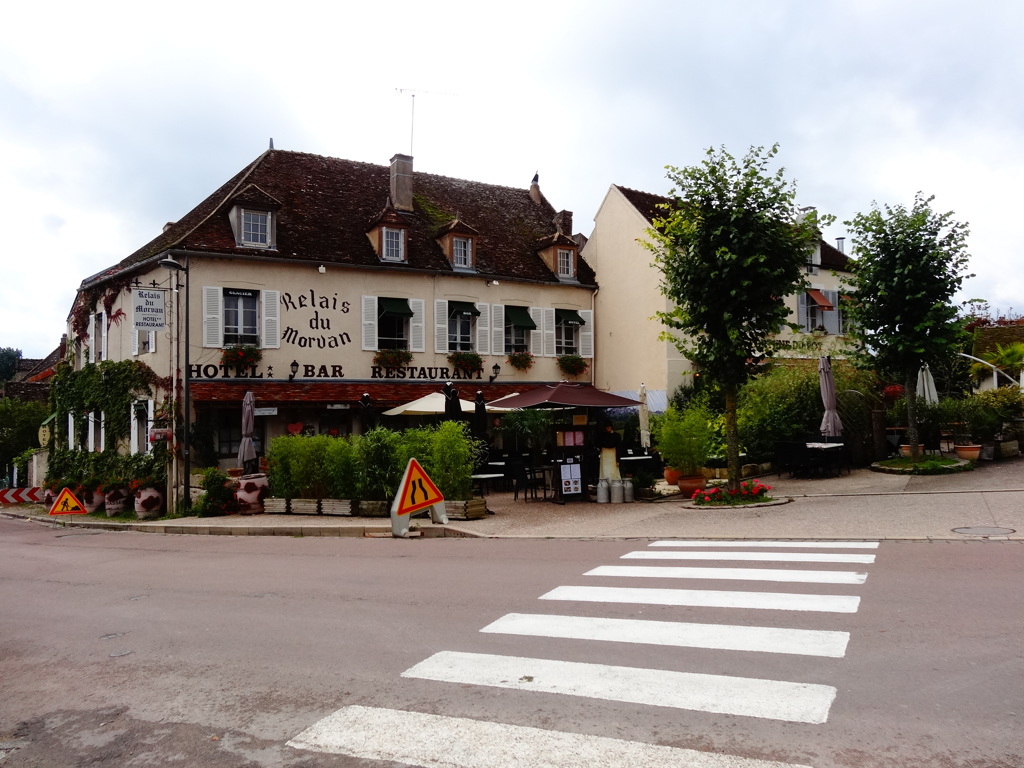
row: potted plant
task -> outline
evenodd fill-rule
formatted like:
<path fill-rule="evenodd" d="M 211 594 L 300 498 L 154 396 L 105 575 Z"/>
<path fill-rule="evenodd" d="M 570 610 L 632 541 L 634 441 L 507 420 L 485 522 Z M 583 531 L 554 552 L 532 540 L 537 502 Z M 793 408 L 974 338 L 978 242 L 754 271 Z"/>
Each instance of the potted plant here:
<path fill-rule="evenodd" d="M 236 370 L 254 367 L 260 363 L 262 359 L 262 350 L 258 346 L 252 345 L 230 345 L 223 349 L 221 361 L 224 366 L 231 367 Z"/>
<path fill-rule="evenodd" d="M 566 354 L 557 357 L 556 361 L 559 370 L 568 376 L 576 377 L 585 374 L 589 368 L 589 362 L 584 358 L 576 354 Z"/>
<path fill-rule="evenodd" d="M 392 349 L 380 349 L 374 354 L 373 361 L 373 365 L 383 368 L 390 368 L 394 369 L 407 367 L 413 358 L 413 354 L 409 350 L 396 348 Z"/>
<path fill-rule="evenodd" d="M 127 470 L 131 477 L 128 486 L 129 493 L 134 497 L 134 508 L 138 519 L 150 519 L 158 517 L 162 514 L 164 503 L 164 489 L 166 485 L 166 475 L 164 457 L 155 450 L 151 453 L 141 453 L 127 457 Z"/>
<path fill-rule="evenodd" d="M 84 454 L 86 460 L 79 487 L 78 497 L 88 514 L 98 511 L 105 503 L 104 485 L 105 481 L 103 468 L 104 454 L 100 453 Z"/>
<path fill-rule="evenodd" d="M 458 351 L 448 354 L 447 359 L 454 369 L 462 374 L 464 378 L 468 378 L 482 370 L 483 364 L 483 360 L 481 356 L 475 352 L 467 351 Z"/>
<path fill-rule="evenodd" d="M 711 415 L 707 408 L 697 403 L 691 403 L 681 412 L 670 406 L 657 422 L 655 433 L 658 449 L 666 466 L 665 480 L 671 483 L 673 479 L 681 490 L 688 493 L 705 486 L 706 482 L 702 470 L 710 452 L 712 437 Z M 678 474 L 672 473 L 668 470 L 676 470 Z"/>
<path fill-rule="evenodd" d="M 510 366 L 519 371 L 526 372 L 531 369 L 535 362 L 535 357 L 527 350 L 522 352 L 513 352 L 508 354 L 507 362 Z"/>
<path fill-rule="evenodd" d="M 115 517 L 124 513 L 129 497 L 128 486 L 131 478 L 127 472 L 126 460 L 130 457 L 117 453 L 112 453 L 105 458 L 103 475 L 105 499 L 105 509 L 108 517 Z"/>

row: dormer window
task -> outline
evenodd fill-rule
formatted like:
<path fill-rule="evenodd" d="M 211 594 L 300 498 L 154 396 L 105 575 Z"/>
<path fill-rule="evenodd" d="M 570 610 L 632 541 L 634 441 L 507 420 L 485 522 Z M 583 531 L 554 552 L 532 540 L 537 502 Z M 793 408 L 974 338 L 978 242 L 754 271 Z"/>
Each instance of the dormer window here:
<path fill-rule="evenodd" d="M 384 227 L 382 230 L 382 239 L 381 258 L 386 261 L 399 262 L 405 262 L 405 231 L 402 229 Z"/>
<path fill-rule="evenodd" d="M 559 278 L 576 278 L 575 251 L 568 249 L 558 249 L 557 254 L 557 273 Z"/>
<path fill-rule="evenodd" d="M 454 267 L 472 268 L 473 264 L 472 239 L 467 237 L 454 237 L 452 241 L 452 258 Z"/>
<path fill-rule="evenodd" d="M 258 211 L 242 209 L 242 244 L 253 247 L 270 247 L 271 212 L 266 211 Z"/>

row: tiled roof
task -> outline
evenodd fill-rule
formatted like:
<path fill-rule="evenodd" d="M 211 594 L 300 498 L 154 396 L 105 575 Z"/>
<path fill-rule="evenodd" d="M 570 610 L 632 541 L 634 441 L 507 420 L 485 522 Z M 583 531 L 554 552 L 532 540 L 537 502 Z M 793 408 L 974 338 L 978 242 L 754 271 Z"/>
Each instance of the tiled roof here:
<path fill-rule="evenodd" d="M 669 198 L 620 186 L 615 185 L 627 200 L 651 223 L 656 218 L 665 216 L 668 212 L 658 206 L 669 202 Z M 821 266 L 828 269 L 851 272 L 850 257 L 825 241 L 820 239 L 821 253 Z"/>
<path fill-rule="evenodd" d="M 171 248 L 211 253 L 230 254 L 398 270 L 413 268 L 450 273 L 454 271 L 435 238 L 455 217 L 477 234 L 474 252 L 477 272 L 485 276 L 558 283 L 558 279 L 536 253 L 541 240 L 556 234 L 555 211 L 543 197 L 539 205 L 531 200 L 528 190 L 413 172 L 413 212 L 396 212 L 409 229 L 407 265 L 382 264 L 366 235 L 371 223 L 387 210 L 390 188 L 390 167 L 296 152 L 268 150 L 153 240 L 110 269 L 86 279 L 86 286 L 116 275 Z M 237 248 L 228 217 L 233 204 L 261 201 L 276 208 L 276 250 Z M 594 272 L 581 259 L 578 272 L 581 284 L 595 284 Z"/>
<path fill-rule="evenodd" d="M 358 401 L 364 392 L 370 394 L 375 407 L 384 410 L 443 389 L 444 382 L 412 383 L 404 380 L 384 381 L 308 381 L 248 380 L 218 380 L 214 381 L 193 381 L 189 389 L 195 401 L 206 403 L 220 402 L 238 406 L 247 391 L 252 391 L 257 402 L 264 405 L 297 403 L 316 404 Z M 454 381 L 454 385 L 462 400 L 474 401 L 477 391 L 482 391 L 486 401 L 529 390 L 541 385 L 526 385 L 494 384 L 484 381 Z"/>

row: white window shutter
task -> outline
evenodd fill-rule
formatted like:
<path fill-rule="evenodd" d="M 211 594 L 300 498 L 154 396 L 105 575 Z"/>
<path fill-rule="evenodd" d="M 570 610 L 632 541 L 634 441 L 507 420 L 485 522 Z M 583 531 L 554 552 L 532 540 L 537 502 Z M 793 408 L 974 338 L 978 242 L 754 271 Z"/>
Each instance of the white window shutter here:
<path fill-rule="evenodd" d="M 579 335 L 579 348 L 581 357 L 590 358 L 594 357 L 593 310 L 580 310 L 578 313 L 585 323 L 578 331 Z"/>
<path fill-rule="evenodd" d="M 136 403 L 134 402 L 129 405 L 130 433 L 129 454 L 135 454 L 138 452 L 137 448 L 139 440 L 139 435 L 140 425 L 137 418 L 136 407 Z"/>
<path fill-rule="evenodd" d="M 148 352 L 151 353 L 155 353 L 156 349 L 156 340 L 157 336 L 156 331 L 148 331 L 148 345 L 149 343 Z"/>
<path fill-rule="evenodd" d="M 505 355 L 504 316 L 504 305 L 500 304 L 491 304 L 491 354 L 498 355 Z"/>
<path fill-rule="evenodd" d="M 75 427 L 74 414 L 70 411 L 68 414 L 67 433 L 68 449 L 75 449 Z"/>
<path fill-rule="evenodd" d="M 203 286 L 203 347 L 219 348 L 223 346 L 222 317 L 223 312 L 222 308 L 223 304 L 222 289 L 217 286 Z M 188 322 L 187 317 L 183 322 Z"/>
<path fill-rule="evenodd" d="M 409 351 L 414 352 L 425 352 L 425 303 L 423 299 L 409 299 L 409 304 L 414 316 L 410 319 L 409 328 L 410 332 Z"/>
<path fill-rule="evenodd" d="M 87 419 L 87 449 L 91 451 L 94 449 L 96 437 L 96 420 L 94 412 L 89 412 Z"/>
<path fill-rule="evenodd" d="M 139 331 L 135 329 L 132 329 L 131 334 L 131 354 L 136 357 L 139 353 Z"/>
<path fill-rule="evenodd" d="M 105 413 L 100 411 L 98 424 L 99 432 L 98 447 L 101 452 L 105 450 Z"/>
<path fill-rule="evenodd" d="M 839 313 L 840 315 L 838 291 L 832 290 L 821 291 L 834 308 L 832 311 L 822 311 L 823 323 L 828 333 L 837 336 L 840 332 Z"/>
<path fill-rule="evenodd" d="M 490 307 L 489 303 L 476 303 L 476 309 L 481 313 L 476 319 L 476 353 L 483 355 L 489 355 L 491 346 L 490 331 Z"/>
<path fill-rule="evenodd" d="M 147 401 L 147 428 L 144 435 L 146 448 L 146 453 L 153 453 L 154 445 L 149 439 L 148 429 L 152 426 L 154 420 L 155 408 L 155 402 L 152 398 Z"/>
<path fill-rule="evenodd" d="M 377 351 L 377 298 L 374 296 L 361 296 L 361 349 L 368 351 Z"/>
<path fill-rule="evenodd" d="M 100 352 L 98 356 L 98 360 L 104 360 L 109 359 L 108 345 L 108 325 L 105 311 L 99 314 L 100 334 L 102 341 Z"/>
<path fill-rule="evenodd" d="M 435 353 L 446 353 L 449 351 L 448 346 L 448 304 L 446 300 L 435 300 L 434 314 L 435 328 Z"/>
<path fill-rule="evenodd" d="M 556 356 L 555 330 L 556 318 L 555 309 L 544 307 L 543 312 L 544 323 L 543 326 L 544 356 L 548 357 L 552 357 Z"/>
<path fill-rule="evenodd" d="M 280 291 L 274 290 L 265 290 L 261 292 L 262 308 L 262 349 L 280 349 Z"/>
<path fill-rule="evenodd" d="M 96 314 L 90 315 L 89 330 L 89 357 L 88 362 L 93 363 L 97 362 L 97 341 Z"/>
<path fill-rule="evenodd" d="M 797 322 L 805 332 L 809 332 L 811 329 L 808 322 L 807 303 L 807 294 L 804 290 L 797 294 Z"/>
<path fill-rule="evenodd" d="M 529 310 L 530 315 L 536 326 L 536 329 L 530 331 L 530 350 L 533 355 L 537 357 L 544 356 L 543 341 L 543 308 L 539 307 L 530 307 Z"/>

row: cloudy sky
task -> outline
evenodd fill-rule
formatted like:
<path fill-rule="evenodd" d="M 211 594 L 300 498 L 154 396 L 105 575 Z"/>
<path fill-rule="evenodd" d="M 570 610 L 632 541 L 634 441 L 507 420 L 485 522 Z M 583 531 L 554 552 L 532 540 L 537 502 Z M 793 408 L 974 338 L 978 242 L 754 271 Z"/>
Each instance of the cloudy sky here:
<path fill-rule="evenodd" d="M 523 188 L 539 170 L 542 191 L 556 208 L 575 211 L 575 229 L 589 235 L 597 208 L 611 183 L 663 194 L 670 190 L 664 167 L 699 163 L 707 147 L 723 145 L 736 156 L 752 145 L 781 144 L 780 161 L 797 185 L 799 202 L 838 216 L 825 238 L 846 235 L 842 222 L 875 202 L 908 205 L 918 189 L 936 197 L 935 207 L 971 224 L 972 278 L 962 298 L 986 298 L 994 308 L 1024 310 L 1015 185 L 1024 175 L 1024 53 L 1019 41 L 1024 5 L 1016 0 L 715 0 L 452 2 L 190 2 L 77 2 L 8 3 L 0 30 L 0 207 L 6 232 L 0 295 L 0 347 L 20 347 L 26 357 L 43 357 L 58 344 L 79 282 L 136 250 L 266 149 L 267 145 L 386 165 L 393 154 L 413 152 L 416 170 Z"/>

